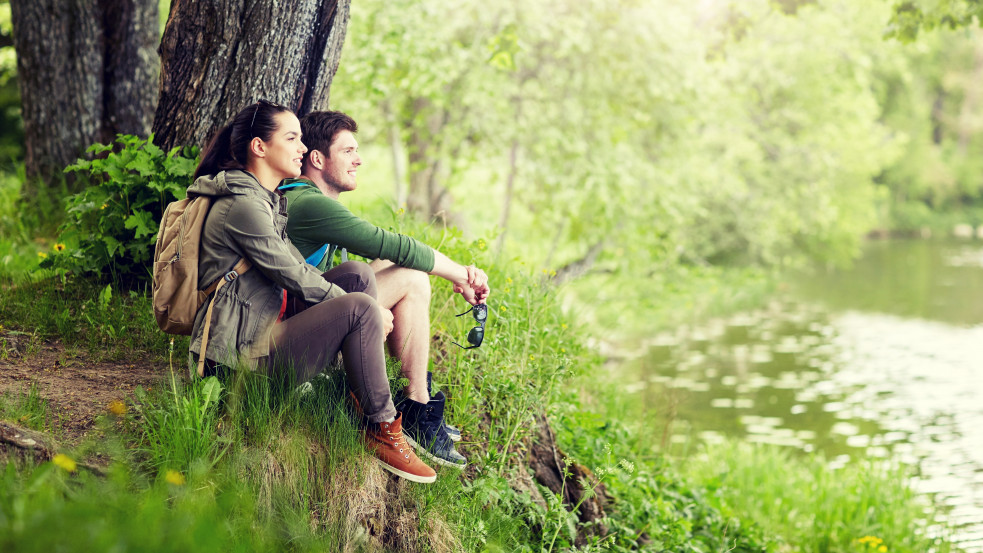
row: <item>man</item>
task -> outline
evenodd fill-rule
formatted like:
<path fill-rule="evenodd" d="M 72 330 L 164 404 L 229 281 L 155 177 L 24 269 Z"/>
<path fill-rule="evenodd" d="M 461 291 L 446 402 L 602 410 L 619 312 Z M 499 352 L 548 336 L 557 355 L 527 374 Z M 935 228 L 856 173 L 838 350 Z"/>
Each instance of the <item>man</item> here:
<path fill-rule="evenodd" d="M 404 418 L 405 433 L 422 454 L 437 463 L 460 468 L 467 462 L 454 448 L 452 439 L 459 439 L 460 433 L 443 422 L 444 398 L 442 391 L 431 397 L 428 367 L 430 338 L 429 305 L 431 292 L 428 274 L 439 276 L 452 283 L 454 291 L 473 305 L 485 302 L 490 292 L 485 272 L 473 266 L 462 266 L 438 251 L 412 238 L 383 230 L 354 215 L 338 201 L 340 193 L 356 189 L 356 174 L 361 162 L 355 137 L 357 123 L 342 112 L 325 111 L 310 113 L 301 120 L 302 139 L 309 149 L 303 158 L 301 178 L 284 180 L 279 189 L 287 198 L 287 231 L 291 240 L 309 262 L 323 271 L 330 269 L 336 249 L 342 248 L 370 259 L 377 280 L 379 305 L 392 311 L 394 328 L 387 338 L 390 353 L 400 360 L 402 373 L 410 383 L 394 398 Z"/>

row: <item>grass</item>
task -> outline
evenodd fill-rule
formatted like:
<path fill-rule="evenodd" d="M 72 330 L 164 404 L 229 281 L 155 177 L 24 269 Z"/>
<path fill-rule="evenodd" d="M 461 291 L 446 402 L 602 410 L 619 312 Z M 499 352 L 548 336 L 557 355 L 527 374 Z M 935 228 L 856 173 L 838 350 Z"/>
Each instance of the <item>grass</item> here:
<path fill-rule="evenodd" d="M 713 504 L 725 512 L 740 513 L 756 523 L 769 535 L 774 536 L 777 548 L 808 553 L 875 551 L 901 553 L 947 552 L 952 550 L 943 525 L 934 525 L 931 515 L 933 509 L 926 498 L 915 495 L 909 485 L 912 474 L 910 468 L 889 463 L 867 461 L 855 462 L 834 470 L 820 455 L 802 456 L 774 446 L 733 442 L 705 446 L 702 452 L 685 463 L 685 474 L 689 480 L 705 487 Z"/>
<path fill-rule="evenodd" d="M 52 420 L 50 410 L 45 399 L 41 397 L 39 388 L 36 382 L 30 385 L 26 394 L 19 396 L 8 393 L 4 393 L 0 398 L 0 419 L 14 421 L 24 427 L 41 431 L 51 430 Z"/>
<path fill-rule="evenodd" d="M 99 453 L 111 462 L 98 472 L 61 461 L 19 471 L 8 465 L 0 482 L 0 550 L 235 551 L 599 551 L 833 551 L 866 533 L 880 537 L 902 551 L 901 544 L 924 544 L 925 517 L 904 509 L 903 477 L 860 466 L 852 480 L 810 480 L 818 469 L 735 449 L 724 463 L 678 467 L 660 453 L 616 405 L 618 401 L 597 357 L 586 348 L 588 333 L 561 305 L 560 293 L 544 277 L 516 262 L 493 263 L 483 240 L 466 241 L 455 231 L 439 231 L 399 219 L 395 223 L 456 259 L 484 267 L 495 284 L 483 347 L 465 352 L 449 344 L 465 337 L 473 321 L 455 317 L 465 306 L 445 282 L 434 279 L 432 368 L 437 386 L 449 393 L 447 419 L 463 429 L 469 469 L 440 468 L 437 483 L 424 487 L 391 478 L 369 458 L 346 404 L 341 374 L 314 379 L 311 392 L 239 370 L 224 379 L 185 380 L 186 338 L 173 342 L 154 327 L 147 290 L 128 290 L 69 278 L 7 279 L 0 284 L 0 325 L 40 340 L 56 338 L 106 360 L 142 355 L 169 369 L 167 380 L 111 409 L 89 439 L 63 455 L 79 462 Z M 535 416 L 548 416 L 564 453 L 593 472 L 586 486 L 599 491 L 601 482 L 612 500 L 602 521 L 609 533 L 592 536 L 560 496 L 531 482 L 527 457 Z M 29 399 L 4 402 L 3 417 L 41 416 L 45 409 Z M 893 527 L 880 517 L 863 520 L 847 509 L 849 496 L 865 508 L 899 517 Z M 778 497 L 801 512 L 785 527 L 770 520 Z M 797 487 L 840 499 L 818 502 L 794 493 Z M 397 366 L 389 366 L 394 389 L 400 385 Z"/>

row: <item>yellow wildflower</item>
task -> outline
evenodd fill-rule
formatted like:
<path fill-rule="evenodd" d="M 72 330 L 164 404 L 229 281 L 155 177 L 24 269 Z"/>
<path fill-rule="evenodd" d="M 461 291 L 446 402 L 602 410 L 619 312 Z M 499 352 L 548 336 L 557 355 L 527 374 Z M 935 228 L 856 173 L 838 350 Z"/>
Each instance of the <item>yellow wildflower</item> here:
<path fill-rule="evenodd" d="M 565 329 L 569 326 L 565 323 L 561 323 L 561 329 Z"/>
<path fill-rule="evenodd" d="M 43 252 L 38 252 L 38 257 L 42 259 L 46 259 L 47 258 L 47 254 Z"/>
<path fill-rule="evenodd" d="M 184 485 L 186 481 L 184 475 L 177 471 L 170 469 L 168 469 L 165 474 L 165 480 L 169 483 L 178 486 Z"/>
<path fill-rule="evenodd" d="M 109 412 L 117 416 L 121 416 L 125 414 L 127 409 L 125 403 L 120 400 L 116 399 L 109 402 L 108 407 Z"/>
<path fill-rule="evenodd" d="M 75 472 L 77 468 L 77 463 L 65 454 L 57 454 L 52 458 L 52 462 L 57 466 L 61 468 L 67 472 Z"/>
<path fill-rule="evenodd" d="M 887 548 L 885 545 L 881 545 L 878 547 L 878 551 L 881 553 L 885 553 L 887 552 Z"/>
<path fill-rule="evenodd" d="M 66 247 L 65 244 L 61 243 L 56 243 L 54 246 L 54 250 L 59 252 L 63 251 Z"/>
<path fill-rule="evenodd" d="M 105 203 L 100 206 L 100 210 L 104 210 L 105 209 L 108 207 L 108 204 Z"/>
<path fill-rule="evenodd" d="M 500 306 L 500 311 L 504 312 L 507 311 L 507 310 L 506 306 L 502 305 L 504 306 Z"/>
<path fill-rule="evenodd" d="M 506 287 L 505 289 L 504 287 L 503 293 L 507 294 L 510 293 L 510 288 Z"/>
<path fill-rule="evenodd" d="M 506 281 L 507 284 L 510 284 L 514 281 L 510 278 L 507 278 Z"/>
<path fill-rule="evenodd" d="M 555 270 L 551 270 L 549 274 L 550 277 L 555 277 L 557 273 L 556 272 Z"/>
<path fill-rule="evenodd" d="M 535 356 L 534 355 L 530 355 L 529 358 L 530 361 L 534 361 L 535 360 Z"/>

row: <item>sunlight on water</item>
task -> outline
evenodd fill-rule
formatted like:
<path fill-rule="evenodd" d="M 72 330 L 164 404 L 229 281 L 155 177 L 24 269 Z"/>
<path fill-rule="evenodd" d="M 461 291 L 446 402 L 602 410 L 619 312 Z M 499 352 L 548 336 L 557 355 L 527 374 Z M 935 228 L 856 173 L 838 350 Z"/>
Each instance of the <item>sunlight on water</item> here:
<path fill-rule="evenodd" d="M 730 434 L 752 442 L 769 443 L 823 453 L 832 466 L 841 466 L 853 458 L 891 458 L 917 467 L 916 491 L 932 496 L 943 508 L 945 520 L 957 527 L 959 545 L 969 552 L 983 552 L 983 269 L 983 249 L 977 244 L 890 243 L 874 244 L 868 258 L 852 271 L 805 280 L 793 300 L 778 301 L 764 310 L 715 321 L 700 329 L 682 329 L 650 338 L 648 354 L 635 365 L 638 377 L 627 387 L 653 404 L 675 406 L 673 450 L 686 451 L 694 440 L 717 441 Z"/>

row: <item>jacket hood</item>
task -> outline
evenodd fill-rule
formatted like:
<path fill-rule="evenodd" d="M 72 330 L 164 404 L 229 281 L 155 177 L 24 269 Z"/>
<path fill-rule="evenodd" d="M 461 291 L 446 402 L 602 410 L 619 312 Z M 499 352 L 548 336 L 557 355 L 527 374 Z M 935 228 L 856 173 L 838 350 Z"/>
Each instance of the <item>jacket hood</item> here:
<path fill-rule="evenodd" d="M 271 193 L 264 188 L 252 174 L 241 170 L 229 170 L 220 172 L 215 175 L 200 176 L 187 190 L 187 197 L 206 196 L 219 197 L 237 194 L 245 194 L 256 193 L 271 200 Z"/>

